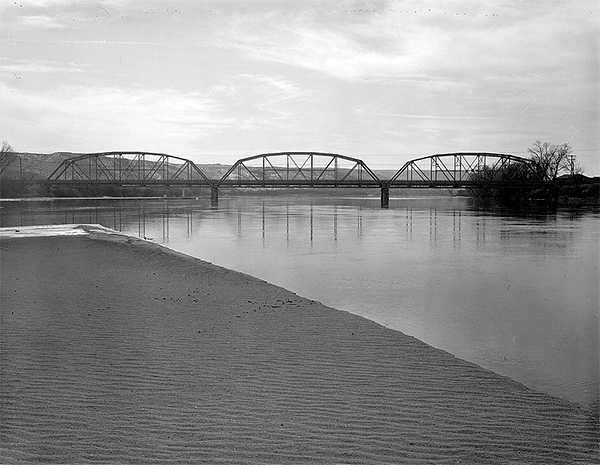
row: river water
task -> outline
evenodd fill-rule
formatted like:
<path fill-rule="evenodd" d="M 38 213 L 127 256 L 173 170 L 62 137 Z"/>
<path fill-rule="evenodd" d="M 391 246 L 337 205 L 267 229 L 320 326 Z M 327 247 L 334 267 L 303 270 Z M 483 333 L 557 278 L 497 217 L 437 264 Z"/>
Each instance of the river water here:
<path fill-rule="evenodd" d="M 96 223 L 157 242 L 207 261 L 256 276 L 333 307 L 355 313 L 418 338 L 434 346 L 519 381 L 532 388 L 597 409 L 599 394 L 599 275 L 600 210 L 597 206 L 554 210 L 543 206 L 512 211 L 465 198 L 391 197 L 389 209 L 380 209 L 378 197 L 350 197 L 249 195 L 244 193 L 222 197 L 216 208 L 206 199 L 72 199 L 2 202 L 0 227 L 48 224 Z"/>

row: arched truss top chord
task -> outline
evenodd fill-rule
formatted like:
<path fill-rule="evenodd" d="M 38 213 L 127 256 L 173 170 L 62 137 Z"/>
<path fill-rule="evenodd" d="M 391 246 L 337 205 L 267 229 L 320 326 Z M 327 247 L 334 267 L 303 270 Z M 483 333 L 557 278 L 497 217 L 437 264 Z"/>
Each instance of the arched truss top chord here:
<path fill-rule="evenodd" d="M 378 186 L 382 183 L 375 174 L 362 160 L 338 154 L 315 152 L 282 152 L 256 155 L 238 160 L 222 177 L 217 183 L 221 185 L 272 186 L 298 186 L 329 187 Z"/>
<path fill-rule="evenodd" d="M 59 181 L 75 183 L 100 184 L 138 185 L 168 185 L 187 184 L 210 185 L 211 181 L 192 161 L 176 156 L 160 153 L 124 151 L 104 152 L 80 155 L 63 161 L 49 177 L 48 181 Z"/>
<path fill-rule="evenodd" d="M 459 152 L 455 153 L 436 154 L 411 160 L 405 163 L 392 177 L 389 182 L 391 186 L 455 186 L 483 185 L 495 182 L 507 185 L 526 178 L 530 180 L 537 176 L 535 166 L 532 160 L 509 154 L 469 152 Z M 500 181 L 499 172 L 504 176 Z"/>

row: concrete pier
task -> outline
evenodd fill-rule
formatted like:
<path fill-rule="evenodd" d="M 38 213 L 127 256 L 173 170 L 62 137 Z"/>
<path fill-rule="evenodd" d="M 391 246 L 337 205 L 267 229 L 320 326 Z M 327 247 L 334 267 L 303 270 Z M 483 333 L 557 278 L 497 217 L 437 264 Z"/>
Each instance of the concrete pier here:
<path fill-rule="evenodd" d="M 384 208 L 388 208 L 389 206 L 389 186 L 386 184 L 381 187 L 381 207 Z"/>
<path fill-rule="evenodd" d="M 211 205 L 215 206 L 218 205 L 218 186 L 216 185 L 212 185 L 211 188 Z"/>

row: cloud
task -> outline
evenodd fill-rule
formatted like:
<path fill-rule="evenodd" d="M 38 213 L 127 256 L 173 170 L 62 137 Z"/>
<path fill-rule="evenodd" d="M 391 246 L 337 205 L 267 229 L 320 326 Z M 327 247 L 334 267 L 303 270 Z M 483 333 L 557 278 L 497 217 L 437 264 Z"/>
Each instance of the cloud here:
<path fill-rule="evenodd" d="M 41 60 L 34 61 L 26 60 L 18 60 L 0 59 L 0 72 L 7 73 L 45 73 L 81 73 L 85 71 L 81 66 L 75 63 L 67 63 L 55 61 Z"/>
<path fill-rule="evenodd" d="M 59 21 L 55 18 L 45 15 L 32 15 L 30 16 L 24 16 L 20 18 L 20 23 L 24 26 L 28 27 L 57 29 L 65 28 L 66 26 L 63 22 Z"/>
<path fill-rule="evenodd" d="M 263 133 L 270 130 L 277 131 L 289 131 L 299 105 L 305 104 L 313 97 L 313 92 L 302 87 L 290 79 L 275 75 L 241 73 L 216 84 L 208 91 L 207 95 L 219 103 L 221 107 L 229 114 L 234 115 L 237 122 L 237 128 L 243 130 L 259 130 Z"/>
<path fill-rule="evenodd" d="M 482 116 L 451 115 L 441 115 L 419 114 L 405 114 L 383 113 L 377 113 L 376 116 L 390 117 L 399 118 L 418 119 L 435 120 L 473 120 L 477 121 L 488 120 L 507 120 L 505 118 Z"/>
<path fill-rule="evenodd" d="M 51 147 L 62 150 L 99 151 L 113 149 L 150 150 L 171 153 L 174 147 L 191 152 L 195 151 L 197 142 L 233 124 L 233 119 L 222 116 L 217 102 L 204 99 L 199 93 L 181 93 L 171 89 L 138 91 L 109 88 L 64 86 L 52 94 L 22 92 L 3 84 L 0 88 L 0 100 L 4 114 L 2 123 L 7 139 L 17 147 L 25 145 L 30 151 L 35 149 L 46 151 Z M 36 137 L 34 142 L 28 135 L 33 133 Z M 31 147 L 32 143 L 40 146 Z"/>
<path fill-rule="evenodd" d="M 281 108 L 281 103 L 296 102 L 307 99 L 313 94 L 312 91 L 304 89 L 291 81 L 280 76 L 258 75 L 248 75 L 244 74 L 239 76 L 252 82 L 252 90 L 258 94 L 259 100 L 256 108 L 274 113 L 279 118 L 289 118 L 293 112 L 287 112 L 276 108 Z"/>
<path fill-rule="evenodd" d="M 19 0 L 17 1 L 8 1 L 0 2 L 0 13 L 4 16 L 2 23 L 19 23 L 20 25 L 33 27 L 50 28 L 63 27 L 56 20 L 61 16 L 60 12 L 73 7 L 76 3 L 71 0 Z"/>
<path fill-rule="evenodd" d="M 573 46 L 585 33 L 596 30 L 597 11 L 587 15 L 584 21 L 579 20 L 584 8 L 573 2 L 564 4 L 570 8 L 561 8 L 559 4 L 546 5 L 541 9 L 537 3 L 507 1 L 483 5 L 479 2 L 426 2 L 427 9 L 422 3 L 402 2 L 376 2 L 370 13 L 357 15 L 349 6 L 332 11 L 331 4 L 327 4 L 329 9 L 321 15 L 309 10 L 290 15 L 282 11 L 273 11 L 268 14 L 234 14 L 228 26 L 221 31 L 223 41 L 255 60 L 269 61 L 312 70 L 343 80 L 360 80 L 421 73 L 431 76 L 442 75 L 461 77 L 486 74 L 500 71 L 554 69 L 560 63 L 566 66 L 582 62 Z M 569 18 L 577 21 L 578 29 L 574 30 Z"/>
<path fill-rule="evenodd" d="M 296 67 L 306 68 L 344 79 L 351 79 L 363 76 L 368 68 L 370 74 L 390 71 L 390 64 L 386 56 L 377 52 L 365 50 L 349 36 L 340 32 L 307 27 L 296 23 L 266 28 L 261 25 L 262 19 L 256 18 L 245 18 L 244 22 L 236 21 L 235 30 L 228 31 L 228 44 L 232 47 L 244 52 L 248 58 L 263 61 L 272 61 Z M 253 31 L 263 31 L 257 34 Z"/>

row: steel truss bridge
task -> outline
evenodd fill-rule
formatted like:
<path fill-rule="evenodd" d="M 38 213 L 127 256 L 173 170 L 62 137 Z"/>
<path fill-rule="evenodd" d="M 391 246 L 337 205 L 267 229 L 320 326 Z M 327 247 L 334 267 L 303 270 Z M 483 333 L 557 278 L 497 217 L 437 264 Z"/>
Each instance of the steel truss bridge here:
<path fill-rule="evenodd" d="M 390 179 L 381 179 L 360 159 L 337 154 L 314 152 L 286 152 L 262 154 L 240 159 L 220 178 L 210 178 L 191 160 L 160 153 L 122 151 L 114 152 L 91 153 L 64 160 L 47 179 L 46 185 L 75 187 L 82 186 L 157 186 L 210 187 L 212 201 L 218 201 L 218 187 L 231 188 L 250 187 L 269 188 L 341 188 L 345 187 L 381 189 L 382 206 L 388 206 L 390 188 L 469 188 L 474 189 L 531 188 L 543 185 L 546 180 L 539 178 L 537 167 L 531 160 L 508 154 L 463 152 L 432 155 L 407 161 Z M 529 179 L 526 186 L 521 179 Z"/>

